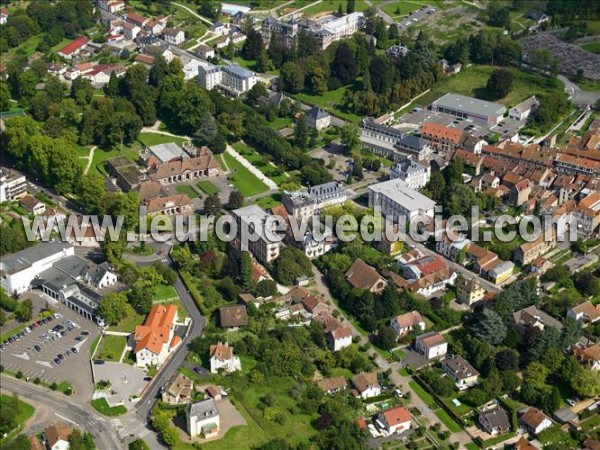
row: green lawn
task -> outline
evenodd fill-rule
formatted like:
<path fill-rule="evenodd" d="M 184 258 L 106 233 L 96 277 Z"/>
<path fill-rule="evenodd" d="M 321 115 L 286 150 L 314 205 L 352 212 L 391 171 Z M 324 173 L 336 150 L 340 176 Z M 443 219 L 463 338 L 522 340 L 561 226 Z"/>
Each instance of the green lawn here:
<path fill-rule="evenodd" d="M 345 15 L 346 12 L 347 0 L 323 0 L 321 2 L 303 10 L 302 12 L 305 17 L 309 17 L 319 13 L 328 12 L 333 13 L 337 13 L 340 4 Z M 369 6 L 363 1 L 355 1 L 355 11 L 362 11 Z M 308 5 L 315 2 L 311 1 L 298 2 L 294 2 L 294 7 L 300 7 Z"/>
<path fill-rule="evenodd" d="M 435 411 L 436 415 L 440 420 L 451 432 L 456 433 L 461 431 L 462 427 L 443 409 L 439 409 Z"/>
<path fill-rule="evenodd" d="M 260 180 L 232 156 L 228 153 L 224 153 L 219 156 L 224 159 L 231 172 L 228 178 L 233 185 L 241 192 L 244 197 L 247 197 L 259 194 L 268 190 L 268 186 Z"/>
<path fill-rule="evenodd" d="M 72 385 L 68 382 L 66 381 L 62 381 L 64 382 L 59 383 L 57 387 L 57 390 L 63 393 L 63 394 L 70 395 L 73 393 L 73 389 Z"/>
<path fill-rule="evenodd" d="M 273 207 L 277 206 L 281 204 L 281 198 L 280 194 L 273 194 L 273 195 L 265 197 L 258 199 L 255 203 L 259 206 L 264 209 L 269 209 Z"/>
<path fill-rule="evenodd" d="M 100 342 L 100 346 L 96 354 L 96 359 L 112 361 L 119 361 L 120 358 L 127 343 L 127 338 L 123 336 L 105 335 Z"/>
<path fill-rule="evenodd" d="M 484 99 L 487 93 L 486 84 L 492 72 L 499 67 L 484 65 L 473 65 L 457 74 L 444 79 L 433 87 L 430 92 L 418 99 L 415 103 L 426 106 L 443 95 L 450 92 Z M 511 92 L 505 97 L 496 101 L 508 107 L 514 106 L 532 95 L 538 95 L 550 93 L 556 93 L 562 91 L 562 85 L 558 80 L 520 69 L 510 67 L 505 69 L 509 70 L 513 76 L 513 86 Z"/>
<path fill-rule="evenodd" d="M 432 405 L 436 404 L 435 400 L 432 395 L 431 395 L 427 392 L 415 381 L 410 381 L 408 384 L 423 401 L 428 405 Z"/>
<path fill-rule="evenodd" d="M 127 412 L 125 405 L 121 405 L 111 408 L 108 404 L 105 398 L 98 398 L 100 399 L 92 400 L 91 403 L 92 407 L 102 414 L 106 416 L 112 417 L 121 415 Z"/>
<path fill-rule="evenodd" d="M 288 127 L 290 127 L 294 122 L 295 121 L 291 118 L 287 117 L 279 117 L 274 120 L 275 121 L 269 122 L 268 121 L 268 126 L 273 129 L 278 130 Z"/>
<path fill-rule="evenodd" d="M 14 420 L 16 427 L 12 430 L 2 439 L 0 439 L 0 444 L 8 442 L 11 439 L 21 430 L 21 425 L 25 422 L 31 417 L 32 417 L 35 411 L 35 408 L 29 404 L 17 398 L 18 404 L 18 413 Z M 6 395 L 0 395 L 0 410 L 6 410 L 9 406 L 13 405 L 15 401 L 15 397 L 10 396 Z"/>
<path fill-rule="evenodd" d="M 136 142 L 129 146 L 123 146 L 122 152 L 119 146 L 108 151 L 96 147 L 90 170 L 96 169 L 101 175 L 107 175 L 107 171 L 105 167 L 105 162 L 110 159 L 121 156 L 123 156 L 134 162 L 139 158 L 139 151 L 141 148 L 140 144 Z M 87 164 L 87 160 L 81 158 L 80 162 L 84 168 Z"/>
<path fill-rule="evenodd" d="M 263 155 L 258 152 L 253 148 L 241 141 L 233 143 L 232 147 L 258 169 L 266 176 L 276 183 L 279 184 L 286 181 L 290 181 L 290 177 L 285 174 L 284 170 L 278 167 L 272 163 Z"/>
<path fill-rule="evenodd" d="M 189 185 L 180 185 L 175 188 L 177 192 L 181 194 L 185 194 L 189 197 L 193 199 L 194 198 L 198 198 L 199 196 L 198 192 L 195 189 Z"/>
<path fill-rule="evenodd" d="M 90 353 L 90 358 L 92 358 L 97 347 L 101 336 L 97 336 L 94 340 L 90 346 L 89 355 Z"/>
<path fill-rule="evenodd" d="M 394 2 L 385 3 L 381 8 L 384 12 L 393 17 L 399 17 L 404 16 L 418 9 L 423 5 L 427 4 L 426 2 L 402 1 L 392 1 Z"/>
<path fill-rule="evenodd" d="M 201 190 L 206 194 L 208 195 L 213 194 L 217 194 L 220 192 L 216 185 L 215 184 L 208 180 L 204 180 L 197 183 L 197 187 Z"/>
<path fill-rule="evenodd" d="M 137 139 L 139 142 L 148 147 L 160 144 L 169 143 L 175 143 L 181 146 L 183 143 L 188 141 L 188 139 L 184 137 L 177 137 L 155 133 L 140 133 Z"/>
<path fill-rule="evenodd" d="M 581 422 L 581 425 L 584 432 L 588 433 L 600 427 L 600 416 L 593 416 Z"/>
<path fill-rule="evenodd" d="M 116 325 L 110 327 L 111 331 L 132 332 L 135 330 L 136 325 L 140 325 L 144 322 L 145 316 L 133 312 L 129 316 L 125 317 Z"/>
<path fill-rule="evenodd" d="M 331 113 L 356 124 L 357 124 L 361 121 L 362 117 L 347 110 L 342 104 L 345 92 L 348 89 L 355 91 L 362 89 L 362 82 L 358 79 L 353 85 L 345 86 L 332 91 L 328 91 L 321 94 L 315 95 L 303 92 L 295 95 L 295 98 L 306 103 L 319 106 Z"/>
<path fill-rule="evenodd" d="M 177 292 L 173 286 L 169 285 L 160 284 L 155 287 L 154 301 L 161 302 L 167 300 L 174 299 L 178 298 Z"/>

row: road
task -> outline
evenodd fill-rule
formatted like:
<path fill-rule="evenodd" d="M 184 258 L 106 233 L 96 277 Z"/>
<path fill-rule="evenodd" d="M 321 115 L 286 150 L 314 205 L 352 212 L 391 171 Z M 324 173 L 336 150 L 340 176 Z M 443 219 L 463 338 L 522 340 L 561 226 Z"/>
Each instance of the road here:
<path fill-rule="evenodd" d="M 365 0 L 365 3 L 370 6 L 376 8 L 377 13 L 383 20 L 387 25 L 390 25 L 394 23 L 394 22 L 393 18 L 383 11 L 381 8 L 383 5 L 390 2 L 385 2 L 378 4 L 380 5 L 376 5 L 370 0 Z"/>
<path fill-rule="evenodd" d="M 565 85 L 565 92 L 571 97 L 571 101 L 580 107 L 585 108 L 586 105 L 594 106 L 597 101 L 600 100 L 600 91 L 585 91 L 580 88 L 566 77 L 562 75 L 558 75 L 558 79 Z"/>
<path fill-rule="evenodd" d="M 117 449 L 124 448 L 123 444 L 117 439 L 117 434 L 108 420 L 100 416 L 88 405 L 75 404 L 71 399 L 63 394 L 51 391 L 46 388 L 15 379 L 5 375 L 0 375 L 2 392 L 9 392 L 18 394 L 21 399 L 33 405 L 36 409 L 36 418 L 40 415 L 59 421 L 67 422 L 93 435 L 97 449 Z M 49 423 L 33 420 L 32 425 L 27 431 L 40 431 Z"/>

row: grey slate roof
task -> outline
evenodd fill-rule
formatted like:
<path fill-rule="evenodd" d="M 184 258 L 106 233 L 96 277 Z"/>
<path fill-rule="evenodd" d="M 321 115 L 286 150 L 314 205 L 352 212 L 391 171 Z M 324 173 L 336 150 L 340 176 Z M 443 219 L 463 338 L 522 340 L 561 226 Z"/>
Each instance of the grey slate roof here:
<path fill-rule="evenodd" d="M 506 110 L 505 106 L 498 103 L 489 102 L 462 95 L 453 93 L 448 93 L 443 96 L 434 102 L 437 107 L 442 107 L 454 110 L 464 111 L 465 112 L 482 116 L 496 116 L 503 115 Z"/>
<path fill-rule="evenodd" d="M 56 253 L 71 247 L 71 244 L 64 242 L 43 242 L 15 253 L 3 256 L 0 265 L 0 271 L 8 273 L 15 273 L 29 267 L 34 263 L 49 257 Z"/>
<path fill-rule="evenodd" d="M 509 419 L 505 411 L 501 407 L 497 407 L 480 413 L 480 422 L 483 417 L 489 425 L 490 425 L 492 429 L 498 428 L 499 429 L 506 430 L 510 429 Z"/>
<path fill-rule="evenodd" d="M 173 159 L 178 158 L 185 158 L 188 156 L 185 152 L 180 146 L 173 142 L 169 143 L 159 144 L 149 147 L 150 152 L 156 156 L 162 162 L 167 162 Z"/>
<path fill-rule="evenodd" d="M 427 167 L 410 158 L 405 158 L 400 161 L 396 163 L 392 166 L 392 172 L 396 172 L 405 174 L 410 175 L 415 173 L 419 173 L 427 169 Z"/>
<path fill-rule="evenodd" d="M 397 144 L 400 147 L 414 148 L 420 151 L 427 145 L 427 141 L 415 135 L 407 135 L 399 140 Z"/>
<path fill-rule="evenodd" d="M 193 404 L 191 403 L 187 405 L 186 410 L 186 414 L 188 417 L 195 416 L 204 419 L 215 417 L 215 418 L 219 416 L 219 413 L 216 406 L 214 399 L 210 398 L 209 399 L 205 399 Z"/>
<path fill-rule="evenodd" d="M 454 356 L 443 361 L 442 365 L 448 368 L 448 369 L 457 379 L 461 380 L 472 376 L 479 375 L 479 373 L 467 360 L 460 356 Z"/>
<path fill-rule="evenodd" d="M 321 108 L 314 106 L 316 107 L 312 107 L 306 114 L 306 117 L 314 121 L 324 118 L 326 118 L 330 116 L 330 114 L 326 111 Z"/>
<path fill-rule="evenodd" d="M 226 70 L 241 78 L 248 78 L 253 76 L 254 74 L 253 72 L 242 67 L 236 64 L 230 64 L 232 65 L 225 66 L 225 70 Z"/>
<path fill-rule="evenodd" d="M 73 255 L 59 260 L 53 265 L 75 279 L 80 278 L 84 278 L 92 284 L 97 285 L 107 272 L 108 266 L 104 264 L 99 266 L 84 259 L 76 255 Z"/>

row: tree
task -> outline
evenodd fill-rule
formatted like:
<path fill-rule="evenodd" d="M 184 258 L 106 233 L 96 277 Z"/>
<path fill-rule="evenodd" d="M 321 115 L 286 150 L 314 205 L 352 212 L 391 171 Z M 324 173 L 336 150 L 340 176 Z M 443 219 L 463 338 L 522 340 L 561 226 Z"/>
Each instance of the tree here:
<path fill-rule="evenodd" d="M 0 82 L 0 111 L 7 111 L 10 107 L 11 101 L 10 103 L 11 96 L 10 91 L 8 85 L 4 82 Z"/>
<path fill-rule="evenodd" d="M 252 275 L 252 257 L 248 251 L 243 251 L 240 256 L 239 267 L 239 284 L 243 291 L 246 292 L 251 290 L 254 284 L 254 281 Z"/>
<path fill-rule="evenodd" d="M 237 209 L 242 207 L 244 203 L 244 198 L 240 191 L 236 189 L 235 189 L 230 193 L 229 197 L 228 202 L 226 206 L 227 209 L 232 210 Z"/>
<path fill-rule="evenodd" d="M 534 361 L 528 365 L 526 371 L 525 376 L 525 380 L 531 385 L 538 389 L 544 388 L 546 384 L 546 380 L 549 374 L 548 368 L 541 363 Z"/>
<path fill-rule="evenodd" d="M 171 448 L 175 447 L 179 442 L 179 435 L 178 431 L 175 427 L 169 426 L 168 428 L 161 433 L 162 440 Z"/>
<path fill-rule="evenodd" d="M 499 315 L 490 308 L 486 308 L 481 315 L 481 317 L 478 322 L 477 321 L 473 327 L 474 333 L 480 338 L 492 345 L 498 345 L 503 341 L 507 333 L 507 328 Z"/>
<path fill-rule="evenodd" d="M 579 395 L 586 398 L 600 395 L 600 378 L 597 372 L 587 368 L 578 371 L 573 377 L 571 381 L 571 386 L 577 393 Z"/>
<path fill-rule="evenodd" d="M 545 412 L 550 415 L 560 408 L 562 402 L 562 398 L 559 389 L 555 386 L 542 398 L 542 407 Z"/>
<path fill-rule="evenodd" d="M 204 206 L 204 210 L 207 215 L 217 215 L 221 210 L 221 202 L 218 193 L 213 193 L 208 196 L 205 200 Z"/>
<path fill-rule="evenodd" d="M 69 449 L 76 450 L 94 450 L 96 447 L 91 433 L 87 432 L 82 433 L 79 429 L 74 428 L 71 433 L 69 437 Z"/>
<path fill-rule="evenodd" d="M 309 136 L 309 130 L 306 118 L 302 117 L 301 119 L 297 120 L 294 129 L 294 143 L 296 147 L 303 149 L 307 148 L 308 144 Z"/>
<path fill-rule="evenodd" d="M 332 80 L 330 80 L 330 88 L 336 88 L 340 86 L 350 84 L 357 77 L 357 67 L 355 58 L 351 50 L 348 45 L 344 43 L 337 48 L 331 67 Z M 337 79 L 337 83 L 333 81 Z"/>
<path fill-rule="evenodd" d="M 509 70 L 505 69 L 497 69 L 492 72 L 487 82 L 486 88 L 492 100 L 497 100 L 506 97 L 510 92 L 512 88 L 513 82 L 513 78 L 512 74 Z"/>
<path fill-rule="evenodd" d="M 261 49 L 257 62 L 257 68 L 258 72 L 263 73 L 265 73 L 269 71 L 271 67 L 271 64 L 266 50 L 265 49 Z M 259 83 L 257 84 L 261 84 L 263 83 Z"/>
<path fill-rule="evenodd" d="M 359 143 L 359 130 L 357 126 L 351 123 L 346 123 L 340 130 L 340 136 L 342 145 L 344 145 L 347 154 L 350 155 L 357 147 Z"/>
<path fill-rule="evenodd" d="M 312 272 L 311 263 L 305 253 L 294 247 L 288 246 L 283 248 L 279 256 L 275 261 L 273 268 L 273 275 L 279 282 L 285 285 L 290 285 L 294 283 L 296 279 L 302 276 L 311 276 Z"/>
<path fill-rule="evenodd" d="M 263 48 L 263 44 L 261 34 L 253 28 L 249 32 L 242 48 L 242 55 L 245 59 L 249 60 L 253 60 L 257 59 L 260 55 Z"/>
<path fill-rule="evenodd" d="M 209 18 L 214 20 L 218 20 L 221 10 L 221 3 L 210 0 L 201 0 L 200 7 L 198 11 L 200 15 L 205 16 Z"/>
<path fill-rule="evenodd" d="M 106 190 L 104 186 L 104 179 L 98 172 L 92 172 L 87 174 L 83 175 L 81 186 L 82 186 L 80 197 L 80 203 L 84 209 L 84 211 L 90 214 L 98 214 L 104 211 L 103 198 L 105 198 Z"/>
<path fill-rule="evenodd" d="M 262 297 L 267 298 L 277 294 L 277 284 L 272 280 L 265 279 L 260 281 L 256 284 L 255 293 L 256 297 Z"/>
<path fill-rule="evenodd" d="M 503 349 L 496 354 L 495 359 L 496 365 L 498 369 L 503 371 L 508 370 L 517 370 L 519 365 L 519 354 L 516 350 L 512 349 Z"/>
<path fill-rule="evenodd" d="M 430 193 L 432 199 L 433 199 L 437 202 L 441 201 L 445 194 L 446 186 L 446 182 L 444 177 L 441 172 L 436 171 L 431 173 L 430 179 L 425 189 Z"/>
<path fill-rule="evenodd" d="M 110 325 L 116 325 L 121 320 L 133 314 L 132 307 L 128 304 L 127 299 L 124 293 L 110 292 L 104 296 L 97 309 L 97 313 L 101 317 Z"/>
<path fill-rule="evenodd" d="M 600 294 L 600 279 L 589 272 L 582 272 L 576 279 L 575 285 L 578 290 L 585 296 L 595 296 Z"/>
<path fill-rule="evenodd" d="M 397 336 L 396 332 L 390 327 L 386 325 L 381 325 L 379 328 L 377 338 L 377 342 L 380 347 L 386 350 L 393 348 L 396 344 Z"/>
<path fill-rule="evenodd" d="M 346 13 L 349 14 L 353 13 L 355 10 L 355 0 L 348 0 L 347 3 L 346 9 Z"/>
<path fill-rule="evenodd" d="M 20 302 L 15 312 L 16 317 L 19 321 L 24 322 L 31 320 L 33 313 L 33 305 L 31 299 L 27 299 L 21 302 Z"/>
<path fill-rule="evenodd" d="M 289 61 L 284 63 L 280 71 L 284 89 L 292 93 L 298 93 L 304 89 L 305 76 L 304 72 L 299 65 L 294 62 Z"/>

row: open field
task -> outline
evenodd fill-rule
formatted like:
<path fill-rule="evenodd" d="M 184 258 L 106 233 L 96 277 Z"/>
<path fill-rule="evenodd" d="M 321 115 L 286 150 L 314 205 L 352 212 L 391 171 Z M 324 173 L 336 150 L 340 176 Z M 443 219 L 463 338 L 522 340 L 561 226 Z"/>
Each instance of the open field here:
<path fill-rule="evenodd" d="M 102 414 L 111 417 L 120 415 L 126 413 L 127 409 L 124 405 L 121 405 L 111 408 L 108 404 L 105 398 L 98 398 L 100 399 L 92 400 L 91 403 L 92 407 Z"/>
<path fill-rule="evenodd" d="M 245 167 L 234 158 L 234 157 L 227 153 L 221 154 L 219 159 L 223 159 L 231 171 L 231 173 L 228 178 L 231 182 L 242 194 L 245 197 L 256 195 L 264 192 L 268 190 L 268 186 L 261 181 Z"/>
<path fill-rule="evenodd" d="M 462 428 L 445 410 L 440 408 L 434 412 L 443 424 L 453 433 L 460 432 Z"/>
<path fill-rule="evenodd" d="M 600 42 L 594 42 L 590 43 L 581 45 L 581 47 L 585 50 L 596 54 L 600 54 Z"/>
<path fill-rule="evenodd" d="M 207 195 L 219 193 L 219 189 L 210 181 L 208 180 L 204 180 L 197 183 L 197 187 Z"/>
<path fill-rule="evenodd" d="M 326 12 L 337 13 L 340 6 L 341 5 L 343 12 L 346 14 L 347 0 L 323 0 L 321 2 L 303 10 L 302 12 L 305 17 L 310 17 L 319 14 L 320 17 Z M 369 6 L 363 1 L 355 1 L 355 11 L 362 11 Z M 297 1 L 292 5 L 295 7 L 300 7 L 308 5 L 315 2 L 309 1 Z"/>
<path fill-rule="evenodd" d="M 127 343 L 127 338 L 123 336 L 106 335 L 101 339 L 100 345 L 96 354 L 96 359 L 106 360 L 111 361 L 119 361 L 120 358 Z"/>
<path fill-rule="evenodd" d="M 265 175 L 278 184 L 290 180 L 289 176 L 286 176 L 283 170 L 273 165 L 262 155 L 258 153 L 255 149 L 240 141 L 232 145 L 235 150 L 242 155 Z"/>
<path fill-rule="evenodd" d="M 174 287 L 169 285 L 160 284 L 155 287 L 155 291 L 153 300 L 157 302 L 163 302 L 167 300 L 173 299 L 177 299 L 178 297 L 177 293 Z"/>
<path fill-rule="evenodd" d="M 388 2 L 384 4 L 381 7 L 382 10 L 389 15 L 394 18 L 398 18 L 406 15 L 416 10 L 429 3 L 425 2 L 409 1 L 394 1 L 392 2 Z"/>
<path fill-rule="evenodd" d="M 415 103 L 424 106 L 429 104 L 443 95 L 449 92 L 485 99 L 487 95 L 486 84 L 492 72 L 499 67 L 484 65 L 474 65 L 463 70 L 457 74 L 444 79 L 433 87 L 430 92 L 418 99 Z M 532 95 L 540 95 L 562 91 L 562 85 L 555 79 L 547 77 L 531 72 L 515 68 L 510 67 L 506 68 L 513 76 L 513 86 L 508 96 L 496 101 L 508 107 L 514 106 Z"/>
<path fill-rule="evenodd" d="M 145 318 L 145 316 L 136 313 L 132 313 L 127 316 L 120 321 L 117 325 L 110 327 L 111 331 L 132 332 L 135 330 L 136 325 L 142 324 Z"/>
<path fill-rule="evenodd" d="M 295 98 L 306 103 L 319 106 L 331 113 L 344 119 L 357 124 L 361 121 L 362 117 L 348 111 L 344 107 L 342 103 L 346 90 L 349 89 L 356 91 L 362 89 L 362 80 L 357 80 L 353 85 L 341 87 L 336 90 L 326 92 L 319 95 L 314 95 L 303 92 L 295 95 Z"/>

